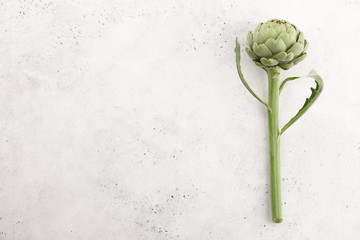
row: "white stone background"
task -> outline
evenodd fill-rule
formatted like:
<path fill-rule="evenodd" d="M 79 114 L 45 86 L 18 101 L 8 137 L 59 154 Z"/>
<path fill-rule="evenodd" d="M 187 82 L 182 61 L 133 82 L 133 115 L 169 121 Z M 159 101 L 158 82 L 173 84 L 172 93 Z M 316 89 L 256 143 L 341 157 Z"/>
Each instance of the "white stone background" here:
<path fill-rule="evenodd" d="M 0 240 L 70 240 L 75 239 L 160 240 L 177 239 L 181 240 L 326 239 L 360 239 L 360 75 L 359 70 L 360 0 L 307 1 L 263 1 L 245 0 L 229 1 L 143 0 L 69 0 L 7 0 L 0 3 Z M 267 119 L 265 108 L 246 91 L 236 73 L 234 49 L 236 35 L 244 47 L 247 32 L 253 30 L 258 23 L 273 18 L 285 19 L 297 25 L 305 34 L 310 43 L 306 60 L 281 76 L 305 76 L 312 69 L 316 69 L 325 81 L 324 92 L 310 110 L 282 136 L 282 160 L 283 224 L 272 224 L 270 213 Z M 305 78 L 287 84 L 281 99 L 281 122 L 282 126 L 300 108 L 315 82 Z M 245 77 L 258 94 L 266 98 L 266 74 L 243 53 L 242 64 Z"/>

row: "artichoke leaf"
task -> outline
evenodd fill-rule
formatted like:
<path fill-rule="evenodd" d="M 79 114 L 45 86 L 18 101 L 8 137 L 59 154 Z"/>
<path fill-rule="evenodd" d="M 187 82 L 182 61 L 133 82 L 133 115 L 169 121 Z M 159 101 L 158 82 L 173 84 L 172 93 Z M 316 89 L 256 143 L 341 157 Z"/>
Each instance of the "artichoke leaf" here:
<path fill-rule="evenodd" d="M 301 77 L 288 77 L 290 78 L 286 78 L 281 84 L 279 90 L 279 95 L 280 95 L 283 88 L 288 81 L 291 81 L 299 78 Z"/>
<path fill-rule="evenodd" d="M 261 98 L 256 95 L 255 93 L 250 87 L 246 81 L 241 71 L 241 67 L 240 63 L 241 57 L 240 49 L 240 45 L 237 38 L 236 39 L 236 46 L 235 50 L 236 56 L 236 62 L 239 78 L 240 76 L 240 79 L 249 92 L 260 102 L 266 106 L 268 109 L 268 104 L 264 102 Z"/>
<path fill-rule="evenodd" d="M 286 130 L 304 114 L 312 105 L 317 99 L 321 93 L 323 89 L 324 84 L 322 79 L 315 70 L 313 70 L 306 76 L 314 79 L 316 83 L 316 88 L 311 88 L 311 92 L 312 92 L 309 98 L 306 98 L 306 100 L 304 104 L 300 110 L 298 112 L 281 130 L 280 134 L 281 134 Z M 280 87 L 280 92 L 286 82 L 296 79 L 300 77 L 291 77 L 293 78 L 288 78 L 282 83 Z"/>

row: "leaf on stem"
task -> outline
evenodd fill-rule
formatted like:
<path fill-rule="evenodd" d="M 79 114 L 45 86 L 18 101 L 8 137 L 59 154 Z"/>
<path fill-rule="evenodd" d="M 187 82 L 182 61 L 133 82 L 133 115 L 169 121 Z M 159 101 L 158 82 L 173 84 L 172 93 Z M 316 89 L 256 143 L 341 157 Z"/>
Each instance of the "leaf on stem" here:
<path fill-rule="evenodd" d="M 299 78 L 301 77 L 288 77 L 290 78 L 286 78 L 281 84 L 279 90 L 279 95 L 280 95 L 283 88 L 288 81 L 291 81 Z"/>
<path fill-rule="evenodd" d="M 261 98 L 258 97 L 250 87 L 246 81 L 241 71 L 240 58 L 241 60 L 240 45 L 237 38 L 236 39 L 236 46 L 235 50 L 236 56 L 236 63 L 239 77 L 242 82 L 247 89 L 254 97 L 268 108 L 268 104 L 264 102 Z"/>
<path fill-rule="evenodd" d="M 313 70 L 306 76 L 314 79 L 316 83 L 316 88 L 311 88 L 312 93 L 311 94 L 309 98 L 307 98 L 303 106 L 302 107 L 294 117 L 282 128 L 280 134 L 281 134 L 286 130 L 296 121 L 305 113 L 316 100 L 319 96 L 321 93 L 323 89 L 323 82 L 322 78 L 318 75 L 316 71 Z M 283 82 L 280 87 L 280 91 L 286 82 L 285 81 L 288 81 L 293 80 L 298 78 L 299 77 L 295 77 L 291 78 L 288 78 Z"/>

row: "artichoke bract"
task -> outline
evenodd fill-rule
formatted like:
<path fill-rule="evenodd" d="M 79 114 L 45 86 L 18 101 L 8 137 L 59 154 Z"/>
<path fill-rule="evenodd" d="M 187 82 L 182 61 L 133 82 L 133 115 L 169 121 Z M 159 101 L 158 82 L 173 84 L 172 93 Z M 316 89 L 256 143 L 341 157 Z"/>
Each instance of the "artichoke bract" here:
<path fill-rule="evenodd" d="M 249 46 L 246 51 L 256 64 L 262 68 L 278 66 L 283 69 L 286 70 L 303 60 L 306 56 L 306 50 L 308 46 L 308 42 L 304 39 L 304 35 L 295 25 L 283 20 L 273 19 L 266 22 L 258 24 L 253 33 L 249 32 L 247 36 L 247 42 Z"/>

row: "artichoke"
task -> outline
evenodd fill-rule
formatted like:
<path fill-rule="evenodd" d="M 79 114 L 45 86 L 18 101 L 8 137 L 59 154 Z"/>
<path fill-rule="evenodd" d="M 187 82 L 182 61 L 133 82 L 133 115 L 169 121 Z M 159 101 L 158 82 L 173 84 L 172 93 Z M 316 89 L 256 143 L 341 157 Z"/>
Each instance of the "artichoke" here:
<path fill-rule="evenodd" d="M 237 37 L 235 42 L 236 44 L 235 50 L 237 71 L 240 79 L 248 91 L 260 102 L 267 108 L 268 116 L 269 140 L 270 180 L 272 219 L 274 223 L 282 223 L 281 179 L 280 168 L 280 138 L 285 131 L 306 112 L 319 96 L 323 89 L 323 79 L 313 70 L 306 76 L 314 79 L 316 83 L 316 88 L 311 88 L 311 95 L 306 99 L 304 104 L 296 114 L 281 129 L 279 123 L 279 96 L 284 87 L 287 82 L 300 78 L 301 77 L 288 77 L 280 83 L 280 75 L 281 69 L 287 70 L 305 58 L 308 44 L 303 35 L 295 25 L 283 20 L 274 19 L 258 25 L 253 33 L 248 33 L 247 40 L 250 47 L 245 50 L 256 64 L 261 67 L 267 72 L 268 78 L 268 102 L 262 99 L 254 92 L 246 81 L 242 72 L 240 63 L 241 57 L 241 48 Z"/>
<path fill-rule="evenodd" d="M 273 67 L 278 66 L 283 69 L 286 70 L 303 60 L 306 56 L 306 50 L 308 46 L 308 42 L 304 39 L 304 35 L 295 25 L 283 20 L 273 19 L 266 22 L 258 24 L 253 33 L 249 32 L 247 36 L 247 40 L 249 47 L 246 48 L 246 51 L 256 64 L 257 65 L 265 69 L 268 67 Z"/>

